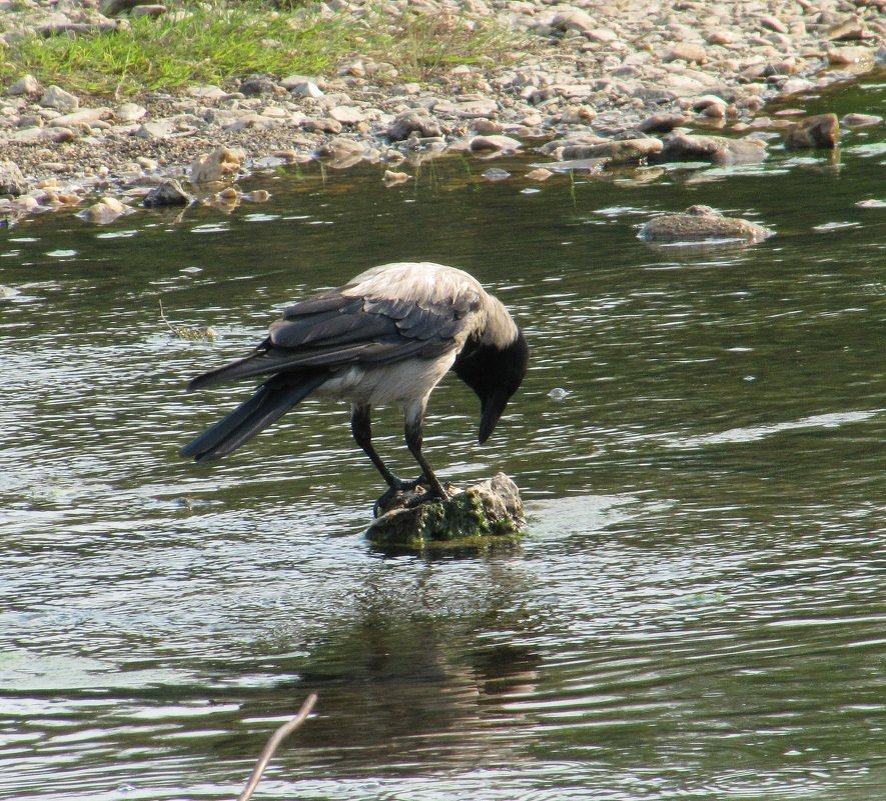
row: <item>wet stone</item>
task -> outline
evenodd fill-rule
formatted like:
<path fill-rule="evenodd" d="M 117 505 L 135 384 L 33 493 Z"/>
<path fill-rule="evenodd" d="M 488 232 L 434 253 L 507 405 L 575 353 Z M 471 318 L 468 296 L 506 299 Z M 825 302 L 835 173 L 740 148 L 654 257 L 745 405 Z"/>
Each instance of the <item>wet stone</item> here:
<path fill-rule="evenodd" d="M 666 214 L 652 218 L 641 227 L 638 238 L 653 243 L 701 242 L 707 240 L 742 240 L 749 243 L 759 242 L 773 234 L 771 230 L 752 222 L 738 218 L 726 217 L 716 210 L 707 206 L 697 205 L 689 207 L 684 213 Z"/>
<path fill-rule="evenodd" d="M 367 532 L 367 538 L 374 544 L 381 547 L 416 550 L 440 548 L 482 548 L 500 542 L 513 542 L 519 537 L 525 525 L 525 515 L 518 488 L 507 475 L 500 473 L 489 479 L 483 480 L 461 491 L 449 489 L 453 494 L 445 501 L 438 500 L 424 501 L 419 500 L 426 490 L 421 488 L 400 493 L 385 504 Z"/>
<path fill-rule="evenodd" d="M 394 142 L 405 140 L 414 132 L 423 137 L 438 137 L 442 135 L 442 129 L 439 122 L 422 109 L 412 109 L 398 114 L 386 130 L 385 134 L 389 141 Z"/>
<path fill-rule="evenodd" d="M 830 113 L 807 117 L 797 122 L 788 132 L 785 143 L 787 148 L 815 148 L 834 149 L 838 144 L 840 135 L 839 124 L 835 114 Z"/>
<path fill-rule="evenodd" d="M 149 208 L 175 206 L 184 206 L 189 204 L 193 199 L 181 186 L 178 181 L 172 180 L 167 180 L 160 184 L 149 192 L 142 201 L 142 205 Z"/>
<path fill-rule="evenodd" d="M 708 161 L 719 164 L 757 163 L 763 161 L 766 155 L 765 143 L 758 140 L 740 139 L 730 139 L 725 137 L 692 135 L 674 131 L 663 138 L 664 147 L 655 161 L 662 162 L 685 161 Z"/>
<path fill-rule="evenodd" d="M 208 154 L 201 154 L 192 162 L 189 172 L 189 180 L 194 184 L 211 183 L 221 181 L 236 175 L 245 159 L 245 153 L 238 148 L 229 148 L 221 146 Z"/>

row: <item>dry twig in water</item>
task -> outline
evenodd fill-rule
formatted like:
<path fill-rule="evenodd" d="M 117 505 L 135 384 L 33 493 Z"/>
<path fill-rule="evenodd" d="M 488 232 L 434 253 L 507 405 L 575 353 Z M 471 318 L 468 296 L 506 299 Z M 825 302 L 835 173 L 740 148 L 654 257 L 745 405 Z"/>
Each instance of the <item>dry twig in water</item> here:
<path fill-rule="evenodd" d="M 173 325 L 166 317 L 161 298 L 159 302 L 161 319 L 170 331 L 178 337 L 182 339 L 193 340 L 207 340 L 212 341 L 216 337 L 217 333 L 212 327 L 201 329 L 180 325 Z"/>
<path fill-rule="evenodd" d="M 265 769 L 276 750 L 284 739 L 299 727 L 305 721 L 312 710 L 318 698 L 317 693 L 311 693 L 304 702 L 296 715 L 276 730 L 266 744 L 257 761 L 251 776 L 237 801 L 248 801 L 251 797 L 257 786 Z"/>

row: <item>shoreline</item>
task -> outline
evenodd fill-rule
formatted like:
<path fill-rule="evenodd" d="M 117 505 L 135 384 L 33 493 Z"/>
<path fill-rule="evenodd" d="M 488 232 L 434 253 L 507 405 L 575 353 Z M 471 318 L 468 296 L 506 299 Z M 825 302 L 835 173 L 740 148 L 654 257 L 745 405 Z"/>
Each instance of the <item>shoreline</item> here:
<path fill-rule="evenodd" d="M 81 209 L 85 199 L 103 197 L 123 208 L 87 218 L 104 223 L 135 206 L 154 188 L 170 180 L 179 182 L 180 204 L 209 194 L 262 166 L 331 160 L 339 167 L 366 161 L 384 163 L 389 183 L 410 180 L 409 157 L 468 151 L 490 156 L 534 149 L 556 163 L 587 161 L 587 169 L 655 160 L 679 132 L 749 143 L 756 133 L 785 129 L 789 121 L 765 118 L 767 103 L 800 93 L 815 92 L 886 63 L 886 0 L 759 1 L 730 5 L 714 2 L 642 3 L 636 0 L 556 6 L 501 0 L 424 1 L 426 13 L 452 13 L 453 24 L 468 25 L 472 16 L 494 16 L 498 23 L 532 37 L 532 45 L 509 65 L 471 64 L 444 70 L 429 84 L 402 83 L 382 64 L 355 55 L 330 76 L 249 76 L 228 86 L 191 86 L 181 92 L 153 93 L 117 100 L 42 86 L 24 77 L 0 90 L 0 221 L 9 225 L 44 212 Z M 360 16 L 362 5 L 342 3 L 340 13 Z M 734 158 L 721 152 L 710 160 Z"/>

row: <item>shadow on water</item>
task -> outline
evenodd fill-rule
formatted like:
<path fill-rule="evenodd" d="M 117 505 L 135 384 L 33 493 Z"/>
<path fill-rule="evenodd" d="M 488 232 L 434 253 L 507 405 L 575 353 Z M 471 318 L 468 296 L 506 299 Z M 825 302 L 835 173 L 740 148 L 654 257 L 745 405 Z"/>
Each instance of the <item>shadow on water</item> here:
<path fill-rule="evenodd" d="M 840 155 L 772 151 L 765 167 L 724 169 L 689 166 L 533 183 L 523 179 L 529 158 L 498 161 L 513 177 L 486 182 L 482 162 L 446 158 L 420 170 L 412 184 L 384 189 L 380 169 L 278 171 L 255 179 L 274 193 L 267 204 L 133 216 L 100 230 L 71 217 L 43 218 L 5 233 L 0 250 L 0 386 L 2 564 L 0 568 L 0 798 L 131 799 L 235 798 L 268 734 L 316 689 L 318 712 L 276 756 L 260 788 L 265 797 L 333 799 L 484 799 L 871 799 L 884 794 L 884 478 L 884 239 L 882 127 L 846 131 Z M 529 535 L 516 549 L 464 557 L 384 556 L 362 539 L 379 482 L 350 440 L 345 409 L 311 402 L 233 457 L 209 467 L 184 463 L 176 450 L 248 391 L 243 386 L 186 396 L 186 379 L 254 346 L 280 306 L 319 287 L 336 285 L 372 264 L 405 259 L 439 260 L 467 268 L 495 290 L 525 326 L 534 355 L 528 379 L 489 446 L 476 446 L 477 400 L 451 379 L 433 395 L 426 453 L 443 478 L 471 479 L 502 470 L 516 477 L 529 507 Z M 777 236 L 750 248 L 652 249 L 636 238 L 637 227 L 654 213 L 701 203 L 772 226 Z M 410 469 L 396 412 L 380 417 L 376 443 L 399 471 Z M 882 106 L 883 83 L 838 96 L 840 113 Z M 175 338 L 159 317 L 160 299 L 171 322 L 220 331 L 213 342 Z"/>

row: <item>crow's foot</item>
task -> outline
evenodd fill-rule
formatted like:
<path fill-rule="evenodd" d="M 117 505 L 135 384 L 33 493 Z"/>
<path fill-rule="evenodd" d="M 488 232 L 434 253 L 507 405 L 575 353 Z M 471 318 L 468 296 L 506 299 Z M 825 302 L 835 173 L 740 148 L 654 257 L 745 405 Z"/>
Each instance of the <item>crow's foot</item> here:
<path fill-rule="evenodd" d="M 422 475 L 416 479 L 411 481 L 406 481 L 396 478 L 396 483 L 390 487 L 382 496 L 378 498 L 373 507 L 373 516 L 377 518 L 391 508 L 398 496 L 412 492 L 422 484 L 427 484 L 426 476 Z M 413 505 L 412 498 L 406 505 Z M 422 498 L 429 493 L 424 493 L 418 498 Z"/>

